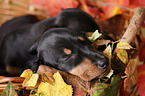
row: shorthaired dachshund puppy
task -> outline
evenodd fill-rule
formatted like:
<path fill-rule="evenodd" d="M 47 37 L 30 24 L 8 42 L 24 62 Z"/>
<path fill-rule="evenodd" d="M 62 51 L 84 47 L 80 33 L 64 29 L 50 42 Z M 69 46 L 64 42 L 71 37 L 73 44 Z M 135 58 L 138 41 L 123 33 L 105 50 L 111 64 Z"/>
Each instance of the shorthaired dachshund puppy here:
<path fill-rule="evenodd" d="M 36 71 L 41 64 L 47 65 L 55 68 L 61 70 L 71 73 L 80 77 L 85 80 L 90 80 L 96 77 L 99 77 L 103 75 L 107 70 L 109 63 L 109 61 L 107 57 L 106 57 L 101 53 L 93 49 L 89 40 L 87 39 L 86 34 L 88 32 L 94 32 L 95 30 L 99 30 L 99 28 L 95 21 L 91 16 L 84 12 L 78 9 L 64 9 L 58 16 L 54 17 L 41 21 L 38 20 L 35 16 L 31 15 L 24 16 L 18 17 L 8 21 L 1 26 L 0 29 L 0 75 L 13 76 L 19 75 L 22 71 L 29 68 L 33 70 L 34 71 Z"/>

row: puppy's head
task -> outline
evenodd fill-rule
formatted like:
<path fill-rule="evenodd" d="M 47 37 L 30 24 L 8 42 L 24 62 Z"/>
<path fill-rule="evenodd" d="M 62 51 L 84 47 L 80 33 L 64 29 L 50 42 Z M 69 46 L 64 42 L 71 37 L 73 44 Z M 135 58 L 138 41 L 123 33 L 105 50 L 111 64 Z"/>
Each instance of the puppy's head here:
<path fill-rule="evenodd" d="M 106 57 L 102 54 L 96 51 L 91 47 L 91 43 L 86 39 L 88 38 L 78 36 L 76 33 L 77 32 L 71 32 L 73 31 L 63 28 L 55 28 L 47 31 L 41 36 L 41 38 L 38 43 L 37 46 L 34 47 L 33 50 L 35 49 L 37 50 L 38 62 L 39 64 L 43 64 L 59 69 L 73 74 L 76 75 L 85 80 L 88 81 L 96 77 L 99 77 L 103 75 L 107 70 L 109 63 L 109 61 L 107 57 Z"/>

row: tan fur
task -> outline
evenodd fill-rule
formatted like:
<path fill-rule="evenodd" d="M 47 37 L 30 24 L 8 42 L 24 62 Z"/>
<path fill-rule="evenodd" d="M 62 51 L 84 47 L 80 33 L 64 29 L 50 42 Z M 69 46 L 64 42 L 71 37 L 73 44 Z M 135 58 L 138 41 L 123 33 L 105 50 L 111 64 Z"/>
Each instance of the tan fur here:
<path fill-rule="evenodd" d="M 92 61 L 86 58 L 84 58 L 84 59 L 80 64 L 70 71 L 70 73 L 78 76 L 82 79 L 86 81 L 89 81 L 95 78 L 96 77 L 100 77 L 101 76 L 102 78 L 103 74 L 105 74 L 107 70 L 107 69 L 98 68 L 96 65 L 97 64 L 92 64 Z"/>
<path fill-rule="evenodd" d="M 19 68 L 8 66 L 6 66 L 6 70 L 7 72 L 12 74 L 16 74 L 20 73 L 20 72 Z"/>

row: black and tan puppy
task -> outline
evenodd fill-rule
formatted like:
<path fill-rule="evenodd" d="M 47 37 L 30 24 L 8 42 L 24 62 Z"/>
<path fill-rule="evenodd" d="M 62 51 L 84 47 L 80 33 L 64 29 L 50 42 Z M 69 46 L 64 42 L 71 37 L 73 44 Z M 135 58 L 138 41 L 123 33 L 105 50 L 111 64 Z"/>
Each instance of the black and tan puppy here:
<path fill-rule="evenodd" d="M 85 80 L 90 80 L 96 77 L 100 77 L 101 75 L 107 71 L 107 69 L 109 62 L 107 57 L 106 57 L 101 53 L 96 51 L 91 47 L 91 43 L 89 41 L 85 36 L 86 32 L 93 32 L 100 29 L 92 17 L 86 13 L 78 9 L 64 9 L 58 16 L 48 19 L 41 21 L 38 20 L 35 16 L 29 15 L 15 18 L 9 21 L 8 21 L 0 27 L 0 69 L 0 75 L 12 76 L 13 75 L 19 74 L 24 70 L 28 68 L 33 69 L 31 70 L 36 71 L 39 65 L 42 64 L 50 66 L 64 71 L 69 72 L 78 76 Z"/>

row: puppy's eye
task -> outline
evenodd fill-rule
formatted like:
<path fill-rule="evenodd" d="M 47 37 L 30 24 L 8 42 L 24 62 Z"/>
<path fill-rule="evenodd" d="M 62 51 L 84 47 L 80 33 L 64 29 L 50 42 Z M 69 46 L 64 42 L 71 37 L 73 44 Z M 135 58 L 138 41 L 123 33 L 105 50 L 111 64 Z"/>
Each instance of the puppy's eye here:
<path fill-rule="evenodd" d="M 66 55 L 68 55 L 72 54 L 72 51 L 70 49 L 64 48 L 64 50 L 63 50 Z"/>

